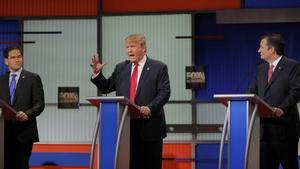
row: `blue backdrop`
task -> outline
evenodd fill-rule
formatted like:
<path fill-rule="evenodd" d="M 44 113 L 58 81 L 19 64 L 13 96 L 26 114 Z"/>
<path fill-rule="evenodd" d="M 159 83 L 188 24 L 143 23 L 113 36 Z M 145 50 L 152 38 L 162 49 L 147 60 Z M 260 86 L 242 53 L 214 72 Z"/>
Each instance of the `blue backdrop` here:
<path fill-rule="evenodd" d="M 9 46 L 13 44 L 10 43 L 14 42 L 19 41 L 19 34 L 5 33 L 8 32 L 19 32 L 19 23 L 16 21 L 0 21 L 0 75 L 2 75 L 6 70 L 7 72 L 7 67 L 4 63 L 3 52 L 4 49 Z M 15 43 L 14 45 L 16 45 Z"/>
<path fill-rule="evenodd" d="M 223 35 L 224 39 L 205 40 L 205 39 L 196 40 L 195 45 L 196 65 L 204 65 L 206 70 L 206 88 L 197 90 L 196 95 L 197 99 L 202 100 L 212 100 L 214 94 L 245 93 L 250 82 L 253 78 L 258 64 L 262 63 L 258 50 L 261 36 L 270 33 L 281 33 L 285 38 L 287 46 L 285 52 L 286 56 L 300 61 L 300 56 L 297 55 L 300 53 L 300 23 L 282 23 L 260 24 L 216 24 L 216 18 L 215 14 L 198 14 L 195 18 L 195 36 L 204 35 Z"/>
<path fill-rule="evenodd" d="M 247 8 L 290 8 L 288 7 L 293 8 L 300 7 L 300 1 L 298 0 L 245 0 L 244 3 L 245 4 L 244 7 Z"/>

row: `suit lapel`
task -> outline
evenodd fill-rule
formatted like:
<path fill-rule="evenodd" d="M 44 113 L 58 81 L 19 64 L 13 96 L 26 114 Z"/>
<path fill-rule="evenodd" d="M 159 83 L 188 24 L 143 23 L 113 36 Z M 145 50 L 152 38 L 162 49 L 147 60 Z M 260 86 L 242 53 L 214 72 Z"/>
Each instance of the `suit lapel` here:
<path fill-rule="evenodd" d="M 128 64 L 126 69 L 124 70 L 126 71 L 125 74 L 125 82 L 130 82 L 128 83 L 124 83 L 125 87 L 124 85 L 124 89 L 128 89 L 126 93 L 126 97 L 129 98 L 130 86 L 131 71 L 132 64 Z"/>
<path fill-rule="evenodd" d="M 282 57 L 280 61 L 277 65 L 273 73 L 269 83 L 267 83 L 267 87 L 265 91 L 267 91 L 272 84 L 280 74 L 282 71 L 284 67 L 285 61 L 284 57 Z"/>
<path fill-rule="evenodd" d="M 147 59 L 142 71 L 138 84 L 137 90 L 136 93 L 136 98 L 140 92 L 141 89 L 145 81 L 145 78 L 146 80 L 148 76 L 151 68 L 151 61 L 147 56 Z"/>
<path fill-rule="evenodd" d="M 268 64 L 266 64 L 266 66 L 262 69 L 264 69 L 263 72 L 264 72 L 263 75 L 263 80 L 262 81 L 263 85 L 261 85 L 265 88 L 264 91 L 266 91 L 268 86 Z"/>

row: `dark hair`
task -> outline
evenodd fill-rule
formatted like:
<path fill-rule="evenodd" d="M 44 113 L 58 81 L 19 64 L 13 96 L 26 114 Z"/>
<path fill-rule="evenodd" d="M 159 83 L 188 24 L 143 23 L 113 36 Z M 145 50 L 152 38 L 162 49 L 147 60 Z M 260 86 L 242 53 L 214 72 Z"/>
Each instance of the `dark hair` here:
<path fill-rule="evenodd" d="M 269 48 L 273 47 L 278 55 L 283 55 L 284 53 L 285 44 L 283 36 L 279 34 L 268 34 L 270 35 L 266 35 L 262 36 L 261 40 L 264 39 L 268 40 L 267 41 L 267 44 Z"/>
<path fill-rule="evenodd" d="M 12 46 L 5 48 L 5 50 L 3 52 L 4 59 L 5 57 L 7 60 L 9 52 L 16 49 L 20 51 L 22 54 L 22 51 L 20 47 L 16 46 Z"/>

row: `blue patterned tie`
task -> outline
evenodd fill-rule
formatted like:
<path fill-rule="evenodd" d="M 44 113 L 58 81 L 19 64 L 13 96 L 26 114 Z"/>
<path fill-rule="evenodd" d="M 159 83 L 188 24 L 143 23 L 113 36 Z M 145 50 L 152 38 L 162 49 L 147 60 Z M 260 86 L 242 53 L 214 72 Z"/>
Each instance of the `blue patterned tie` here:
<path fill-rule="evenodd" d="M 12 105 L 13 103 L 15 90 L 16 88 L 16 79 L 15 79 L 17 75 L 18 74 L 12 74 L 11 77 L 11 81 L 9 86 L 10 94 L 10 101 Z"/>

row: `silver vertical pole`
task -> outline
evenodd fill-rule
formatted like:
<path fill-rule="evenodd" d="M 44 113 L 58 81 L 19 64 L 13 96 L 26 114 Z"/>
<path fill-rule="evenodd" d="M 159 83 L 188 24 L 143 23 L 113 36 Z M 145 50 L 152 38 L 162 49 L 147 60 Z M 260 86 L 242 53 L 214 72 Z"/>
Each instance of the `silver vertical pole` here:
<path fill-rule="evenodd" d="M 219 156 L 219 160 L 218 169 L 222 169 L 222 165 L 223 151 L 224 144 L 226 137 L 228 125 L 228 123 L 229 109 L 230 109 L 228 105 L 228 107 L 226 111 L 225 119 L 224 120 L 222 133 L 220 147 Z M 229 106 L 230 104 L 228 103 Z"/>
<path fill-rule="evenodd" d="M 247 136 L 246 146 L 245 150 L 244 165 L 244 169 L 247 169 L 248 167 L 249 156 L 250 142 L 252 138 L 253 127 L 254 125 L 256 115 L 258 107 L 258 106 L 256 103 L 255 106 L 251 116 L 251 119 L 249 125 Z"/>
<path fill-rule="evenodd" d="M 119 151 L 120 141 L 122 133 L 125 120 L 125 119 L 127 115 L 128 109 L 128 105 L 126 105 L 122 114 L 122 116 L 119 127 L 117 139 L 116 146 L 115 154 L 114 169 L 117 169 L 118 157 Z"/>

